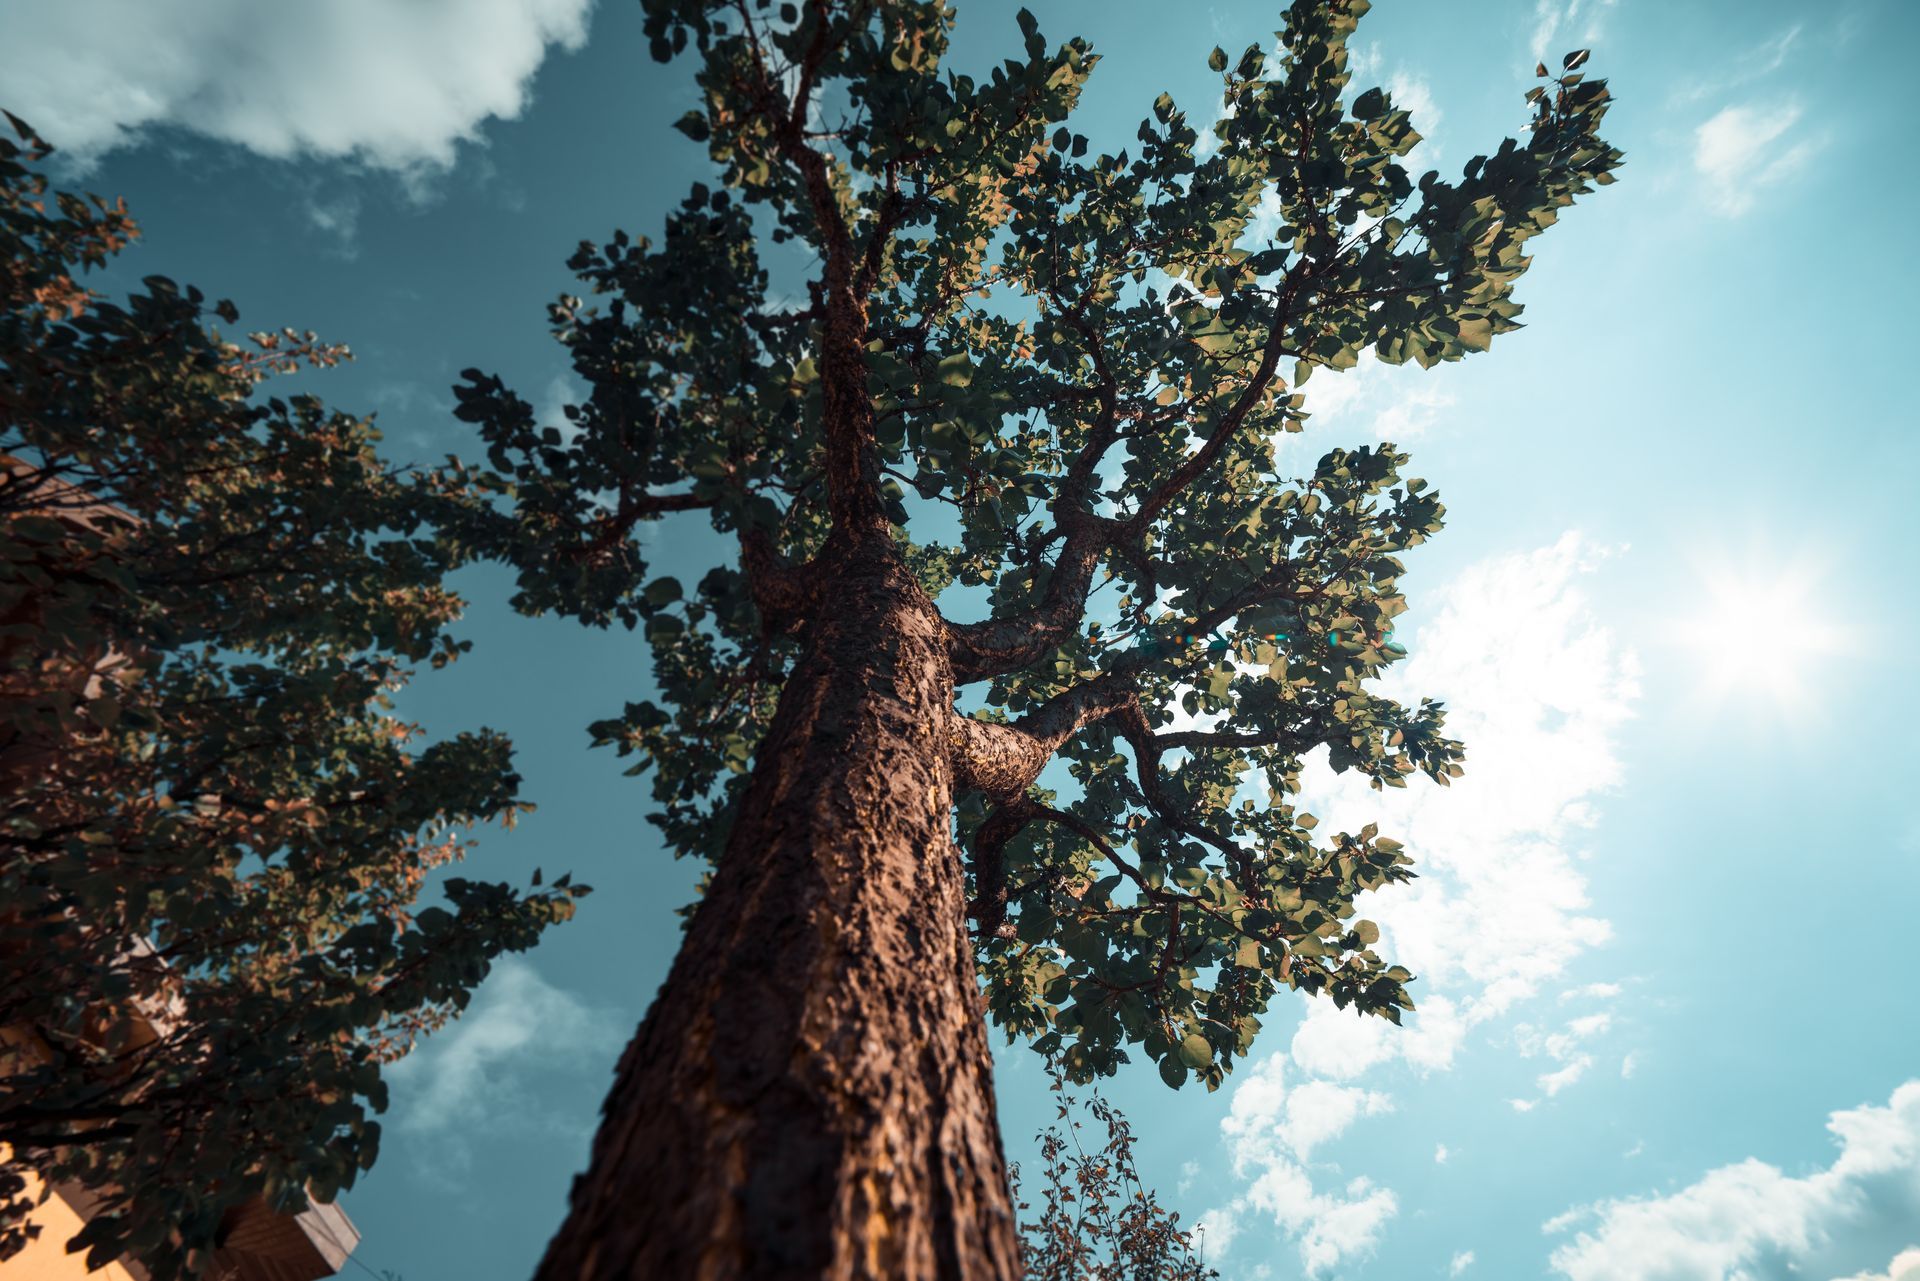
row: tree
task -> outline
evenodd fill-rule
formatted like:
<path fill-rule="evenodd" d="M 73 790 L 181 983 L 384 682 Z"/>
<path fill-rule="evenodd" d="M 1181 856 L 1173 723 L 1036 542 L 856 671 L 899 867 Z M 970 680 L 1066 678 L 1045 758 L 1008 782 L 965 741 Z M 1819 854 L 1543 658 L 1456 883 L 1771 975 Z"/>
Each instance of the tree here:
<path fill-rule="evenodd" d="M 1067 122 L 1098 57 L 1082 39 L 1051 47 L 1023 11 L 1023 52 L 979 79 L 942 70 L 954 13 L 938 0 L 644 0 L 654 57 L 696 53 L 701 104 L 678 127 L 706 147 L 724 185 L 695 185 L 655 243 L 618 232 L 570 260 L 598 304 L 562 296 L 550 317 L 588 394 L 563 434 L 495 376 L 468 370 L 458 396 L 514 502 L 466 531 L 470 545 L 519 565 L 518 607 L 645 629 L 658 693 L 592 729 L 652 777 L 666 843 L 714 864 L 673 969 L 619 1066 L 591 1161 L 540 1272 L 545 1279 L 665 1276 L 1007 1277 L 1019 1268 L 980 1009 L 1085 1081 L 1143 1053 L 1169 1082 L 1218 1086 L 1283 986 L 1398 1022 L 1412 975 L 1377 954 L 1357 897 L 1411 877 L 1406 852 L 1372 827 L 1322 840 L 1294 796 L 1307 752 L 1396 788 L 1418 771 L 1444 784 L 1462 768 L 1439 705 L 1397 706 L 1367 686 L 1394 659 L 1402 553 L 1439 529 L 1443 507 L 1391 443 L 1334 449 L 1290 483 L 1273 446 L 1305 418 L 1302 384 L 1371 350 L 1386 363 L 1455 361 L 1515 327 L 1527 244 L 1621 160 L 1597 134 L 1609 97 L 1574 56 L 1533 92 L 1529 134 L 1472 159 L 1456 181 L 1405 171 L 1414 123 L 1378 88 L 1349 96 L 1347 43 L 1366 0 L 1296 0 L 1273 53 L 1212 54 L 1225 106 L 1210 146 L 1164 93 L 1127 151 L 1100 153 Z M 691 586 L 649 573 L 644 536 L 652 521 L 698 511 L 739 550 Z"/>
<path fill-rule="evenodd" d="M 1022 1259 L 1027 1281 L 1217 1281 L 1218 1273 L 1203 1264 L 1204 1233 L 1189 1233 L 1178 1226 L 1178 1215 L 1159 1206 L 1157 1196 L 1142 1185 L 1133 1154 L 1135 1142 L 1129 1121 L 1096 1091 L 1084 1102 L 1067 1090 L 1063 1072 L 1053 1065 L 1050 1089 L 1059 1096 L 1055 1123 L 1039 1134 L 1043 1178 L 1040 1219 L 1022 1224 Z M 1079 1136 L 1088 1125 L 1079 1118 L 1083 1108 L 1105 1132 L 1105 1143 L 1089 1155 Z M 1021 1194 L 1018 1165 L 1011 1168 L 1016 1197 Z M 1032 1208 L 1021 1200 L 1020 1210 Z"/>
<path fill-rule="evenodd" d="M 462 606 L 442 581 L 459 559 L 429 528 L 483 498 L 441 472 L 399 472 L 378 459 L 372 422 L 331 411 L 311 396 L 259 400 L 254 391 L 271 373 L 331 364 L 346 353 L 290 331 L 231 342 L 207 322 L 235 323 L 236 310 L 154 275 L 121 306 L 79 283 L 137 235 L 123 204 L 52 192 L 36 166 L 51 150 L 11 116 L 21 143 L 0 137 L 0 1026 L 0 1143 L 10 1150 L 0 1259 L 24 1245 L 22 1172 L 86 1187 L 106 1201 L 73 1243 L 93 1265 L 130 1253 L 163 1280 L 204 1265 L 226 1210 L 261 1195 L 277 1210 L 331 1199 L 376 1158 L 385 1063 L 461 1007 L 500 951 L 525 949 L 585 891 L 564 882 L 531 892 L 455 879 L 442 882 L 454 910 L 416 904 L 428 875 L 465 850 L 465 829 L 521 812 L 506 739 L 488 730 L 409 747 L 422 731 L 391 712 L 412 663 L 444 664 L 467 648 L 447 632 Z"/>

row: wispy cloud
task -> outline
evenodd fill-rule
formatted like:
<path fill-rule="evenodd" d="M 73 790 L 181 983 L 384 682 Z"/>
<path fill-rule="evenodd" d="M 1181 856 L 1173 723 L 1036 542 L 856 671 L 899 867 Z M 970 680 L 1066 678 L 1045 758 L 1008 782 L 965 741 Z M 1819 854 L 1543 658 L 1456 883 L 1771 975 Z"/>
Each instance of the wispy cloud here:
<path fill-rule="evenodd" d="M 556 1123 L 538 1103 L 561 1083 L 589 1088 L 607 1071 L 626 1031 L 624 1020 L 593 1008 L 569 992 L 548 983 L 528 961 L 512 956 L 499 959 L 462 1018 L 426 1040 L 416 1052 L 387 1070 L 394 1094 L 390 1121 L 397 1131 L 431 1142 L 444 1159 L 439 1168 L 463 1169 L 471 1162 L 473 1137 L 507 1127 L 549 1129 Z"/>
<path fill-rule="evenodd" d="M 1397 69 L 1388 75 L 1383 85 L 1395 107 L 1409 112 L 1412 125 L 1420 134 L 1422 139 L 1402 162 L 1417 174 L 1420 166 L 1432 163 L 1440 151 L 1435 140 L 1441 127 L 1443 114 L 1425 77 Z"/>
<path fill-rule="evenodd" d="M 9 5 L 6 40 L 0 42 L 0 82 L 8 87 L 9 105 L 75 159 L 84 160 L 136 142 L 149 126 L 175 126 L 273 157 L 312 155 L 352 159 L 375 167 L 406 172 L 447 168 L 459 142 L 475 140 L 485 120 L 515 118 L 527 107 L 532 76 L 553 46 L 576 50 L 584 43 L 592 0 L 333 0 L 329 3 L 260 5 L 248 0 L 183 0 L 158 6 L 145 0 L 91 0 L 87 3 Z"/>
<path fill-rule="evenodd" d="M 1607 1201 L 1576 1209 L 1549 1221 L 1545 1229 L 1556 1234 L 1586 1220 L 1594 1225 L 1552 1253 L 1551 1266 L 1572 1281 L 1706 1281 L 1738 1276 L 1832 1277 L 1878 1267 L 1892 1255 L 1893 1261 L 1879 1277 L 1901 1279 L 1920 1273 L 1920 1252 L 1903 1248 L 1920 1218 L 1920 1079 L 1895 1088 L 1886 1106 L 1868 1105 L 1831 1114 L 1827 1127 L 1839 1142 L 1840 1153 L 1830 1166 L 1803 1177 L 1789 1176 L 1776 1167 L 1752 1158 L 1712 1170 L 1687 1187 L 1665 1195 Z"/>
<path fill-rule="evenodd" d="M 1475 1260 L 1475 1255 L 1472 1250 L 1456 1252 L 1449 1261 L 1448 1276 L 1457 1277 L 1465 1273 Z"/>
<path fill-rule="evenodd" d="M 1804 26 L 1796 23 L 1737 56 L 1729 68 L 1719 75 L 1705 78 L 1677 89 L 1669 100 L 1675 104 L 1690 103 L 1725 93 L 1772 73 L 1785 65 L 1800 44 Z"/>
<path fill-rule="evenodd" d="M 1408 637 L 1414 654 L 1386 684 L 1398 698 L 1428 693 L 1447 700 L 1453 729 L 1469 744 L 1468 773 L 1454 788 L 1378 793 L 1316 765 L 1302 786 L 1327 830 L 1355 830 L 1370 819 L 1407 844 L 1421 863 L 1421 880 L 1381 895 L 1366 911 L 1383 926 L 1382 951 L 1421 974 L 1420 1009 L 1403 1029 L 1311 1001 L 1289 1047 L 1259 1062 L 1238 1082 L 1221 1132 L 1246 1188 L 1208 1218 L 1231 1235 L 1249 1230 L 1262 1213 L 1293 1240 L 1309 1273 L 1323 1272 L 1371 1250 L 1399 1205 L 1392 1189 L 1343 1175 L 1325 1153 L 1347 1127 L 1392 1108 L 1393 1099 L 1359 1080 L 1396 1061 L 1423 1073 L 1448 1069 L 1467 1035 L 1550 987 L 1580 953 L 1609 937 L 1608 924 L 1591 915 L 1574 848 L 1593 819 L 1593 800 L 1621 776 L 1613 740 L 1637 696 L 1634 661 L 1589 609 L 1578 581 L 1605 561 L 1606 552 L 1575 533 L 1545 549 L 1481 561 L 1435 595 L 1435 613 Z M 1527 1033 L 1536 1055 L 1565 1054 L 1541 1089 L 1562 1090 L 1586 1065 L 1569 1072 L 1582 1044 L 1607 1030 L 1605 1013 L 1589 1011 L 1552 1030 Z M 1312 1127 L 1301 1120 L 1310 1106 L 1320 1114 Z M 1585 999 L 1603 999 L 1590 984 Z"/>
<path fill-rule="evenodd" d="M 1693 167 L 1702 184 L 1703 199 L 1709 207 L 1727 216 L 1740 216 L 1752 208 L 1760 192 L 1795 174 L 1820 148 L 1824 140 L 1792 135 L 1803 116 L 1803 109 L 1791 100 L 1777 103 L 1726 107 L 1697 127 L 1694 134 Z"/>
<path fill-rule="evenodd" d="M 1613 8 L 1615 0 L 1537 0 L 1529 47 L 1532 58 L 1545 63 L 1551 54 L 1556 58 L 1578 46 L 1590 46 L 1600 37 L 1607 12 Z"/>
<path fill-rule="evenodd" d="M 1409 111 L 1412 125 L 1423 139 L 1402 163 L 1412 168 L 1431 164 L 1440 151 L 1435 141 L 1440 132 L 1443 116 L 1426 77 L 1399 64 L 1387 70 L 1377 46 L 1363 43 L 1351 46 L 1349 51 L 1350 97 L 1376 86 L 1386 91 L 1395 107 Z"/>
<path fill-rule="evenodd" d="M 357 259 L 359 252 L 358 233 L 362 204 L 359 194 L 348 189 L 326 197 L 315 196 L 305 201 L 304 212 L 308 223 L 328 241 L 333 255 L 345 260 Z"/>
<path fill-rule="evenodd" d="M 1551 1098 L 1584 1077 L 1595 1061 L 1593 1054 L 1584 1048 L 1584 1043 L 1605 1034 L 1611 1026 L 1611 1014 L 1602 1012 L 1571 1020 L 1556 1031 L 1548 1032 L 1530 1024 L 1519 1025 L 1514 1030 L 1516 1050 L 1525 1058 L 1545 1057 L 1560 1065 L 1536 1076 L 1536 1086 L 1544 1098 Z M 1525 1101 L 1530 1105 L 1519 1110 L 1530 1111 L 1540 1100 Z"/>

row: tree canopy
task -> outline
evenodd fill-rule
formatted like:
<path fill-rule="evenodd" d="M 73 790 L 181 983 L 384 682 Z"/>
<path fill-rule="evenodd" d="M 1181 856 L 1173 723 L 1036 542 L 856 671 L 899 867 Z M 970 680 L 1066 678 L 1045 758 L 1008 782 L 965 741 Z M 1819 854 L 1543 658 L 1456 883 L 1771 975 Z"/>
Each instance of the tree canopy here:
<path fill-rule="evenodd" d="M 1413 975 L 1377 952 L 1378 927 L 1356 915 L 1359 895 L 1411 878 L 1408 852 L 1375 829 L 1325 835 L 1298 795 L 1303 758 L 1314 752 L 1382 787 L 1458 777 L 1463 756 L 1435 702 L 1399 705 L 1370 686 L 1397 659 L 1403 554 L 1439 530 L 1445 509 L 1390 441 L 1332 447 L 1306 475 L 1291 475 L 1276 446 L 1307 419 L 1308 379 L 1352 368 L 1365 351 L 1390 364 L 1457 361 L 1517 328 L 1530 243 L 1622 161 L 1598 133 L 1610 96 L 1575 52 L 1528 93 L 1528 127 L 1446 177 L 1403 165 L 1421 135 L 1386 90 L 1350 84 L 1348 44 L 1368 0 L 1295 0 L 1272 46 L 1211 54 L 1222 87 L 1218 120 L 1204 133 L 1163 93 L 1124 150 L 1100 149 L 1070 119 L 1099 56 L 1084 39 L 1051 45 L 1022 10 L 1020 54 L 975 76 L 943 66 L 956 15 L 940 0 L 644 0 L 654 57 L 694 56 L 701 102 L 678 127 L 708 152 L 719 182 L 695 185 L 656 239 L 619 233 L 572 256 L 585 293 L 558 299 L 550 318 L 588 395 L 552 425 L 494 374 L 467 371 L 457 412 L 481 430 L 491 466 L 458 473 L 512 498 L 462 526 L 462 546 L 519 566 L 518 607 L 645 629 L 657 689 L 592 730 L 651 777 L 657 823 L 675 853 L 718 858 L 785 680 L 806 652 L 808 621 L 835 607 L 817 585 L 846 539 L 883 537 L 941 609 L 941 640 L 957 694 L 951 716 L 923 727 L 926 750 L 949 755 L 990 1016 L 1085 1081 L 1143 1052 L 1169 1083 L 1220 1084 L 1278 990 L 1291 988 L 1399 1022 Z M 651 572 L 648 527 L 695 511 L 738 544 L 738 557 L 689 584 Z"/>
<path fill-rule="evenodd" d="M 527 948 L 586 891 L 565 882 L 528 891 L 455 878 L 441 880 L 450 907 L 417 904 L 428 879 L 469 845 L 466 829 L 522 812 L 507 739 L 484 729 L 421 745 L 422 728 L 395 715 L 394 699 L 416 663 L 445 664 L 467 647 L 448 632 L 463 604 L 443 583 L 459 555 L 433 528 L 481 499 L 455 477 L 382 462 L 372 422 L 328 409 L 314 396 L 261 397 L 263 380 L 347 354 L 293 330 L 228 338 L 237 310 L 156 275 L 119 303 L 82 284 L 137 235 L 125 205 L 51 190 L 39 166 L 51 149 L 10 116 L 21 141 L 0 138 L 0 1026 L 0 1143 L 10 1150 L 0 1259 L 24 1244 L 22 1170 L 105 1198 L 75 1242 L 93 1265 L 129 1252 L 162 1281 L 204 1264 L 226 1210 L 259 1196 L 287 1211 L 332 1198 L 375 1160 L 386 1093 L 380 1068 L 463 1005 L 498 953 Z"/>

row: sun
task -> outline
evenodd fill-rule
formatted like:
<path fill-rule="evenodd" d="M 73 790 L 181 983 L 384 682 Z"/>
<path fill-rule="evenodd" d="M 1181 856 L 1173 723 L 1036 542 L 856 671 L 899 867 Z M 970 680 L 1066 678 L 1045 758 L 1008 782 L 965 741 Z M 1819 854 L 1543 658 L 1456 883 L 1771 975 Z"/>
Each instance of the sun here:
<path fill-rule="evenodd" d="M 1813 688 L 1825 664 L 1845 649 L 1845 631 L 1831 621 L 1831 607 L 1823 599 L 1821 575 L 1803 566 L 1741 572 L 1718 568 L 1703 575 L 1697 611 L 1678 626 L 1676 638 L 1698 658 L 1697 689 L 1716 699 L 1765 700 L 1781 710 L 1803 711 L 1811 705 Z"/>

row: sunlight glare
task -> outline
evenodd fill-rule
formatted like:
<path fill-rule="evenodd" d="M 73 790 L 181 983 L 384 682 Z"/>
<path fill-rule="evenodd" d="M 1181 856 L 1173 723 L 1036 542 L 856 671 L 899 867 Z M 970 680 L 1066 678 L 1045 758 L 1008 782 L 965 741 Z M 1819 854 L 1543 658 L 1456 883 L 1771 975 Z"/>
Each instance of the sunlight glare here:
<path fill-rule="evenodd" d="M 1818 597 L 1816 576 L 1809 572 L 1778 570 L 1766 576 L 1724 570 L 1708 574 L 1702 584 L 1700 614 L 1680 626 L 1678 638 L 1697 653 L 1700 663 L 1700 689 L 1716 699 L 1760 695 L 1782 710 L 1802 710 L 1810 701 L 1812 683 L 1821 664 L 1843 649 L 1844 632 L 1830 621 Z"/>

